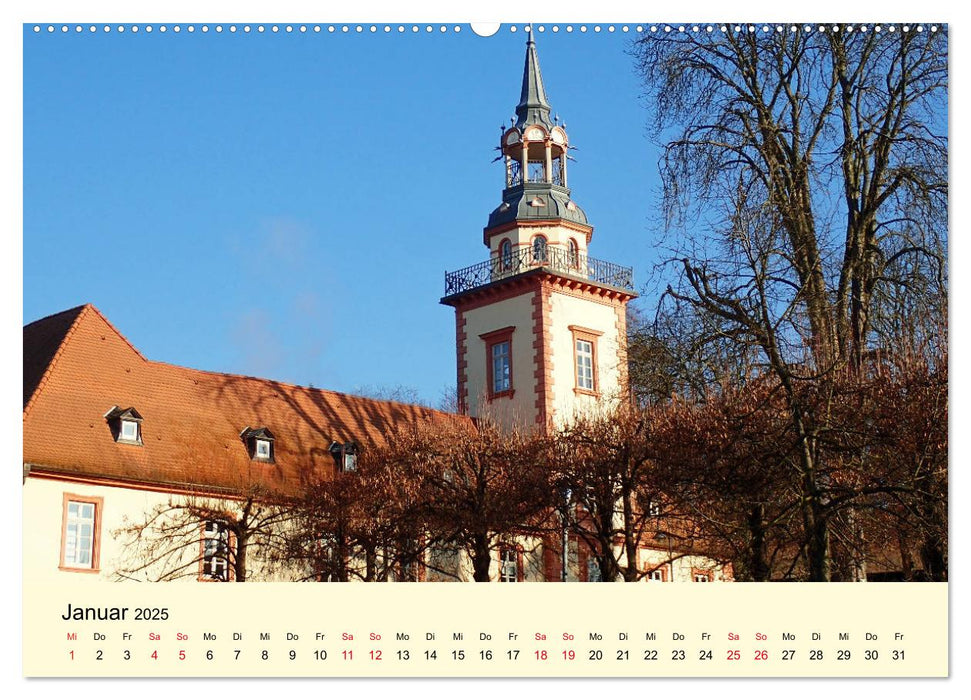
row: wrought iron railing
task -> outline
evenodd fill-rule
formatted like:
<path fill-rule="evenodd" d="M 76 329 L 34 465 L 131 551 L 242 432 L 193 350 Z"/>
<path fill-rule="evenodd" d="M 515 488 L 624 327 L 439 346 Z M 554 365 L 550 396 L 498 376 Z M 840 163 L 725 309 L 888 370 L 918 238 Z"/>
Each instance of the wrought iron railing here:
<path fill-rule="evenodd" d="M 533 247 L 522 247 L 505 255 L 493 255 L 489 260 L 452 272 L 447 272 L 445 276 L 445 296 L 450 296 L 514 276 L 532 270 L 541 268 L 562 274 L 626 290 L 633 291 L 633 273 L 632 268 L 578 254 L 563 248 L 550 245 L 543 251 L 534 251 Z"/>

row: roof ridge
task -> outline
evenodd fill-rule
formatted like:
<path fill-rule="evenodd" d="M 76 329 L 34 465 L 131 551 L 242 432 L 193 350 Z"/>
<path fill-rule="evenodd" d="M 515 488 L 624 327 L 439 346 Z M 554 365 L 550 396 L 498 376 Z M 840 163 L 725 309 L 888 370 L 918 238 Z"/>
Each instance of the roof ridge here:
<path fill-rule="evenodd" d="M 23 420 L 26 420 L 28 414 L 43 389 L 47 384 L 51 374 L 70 338 L 76 330 L 81 320 L 90 309 L 94 309 L 93 305 L 89 303 L 53 314 L 33 322 L 29 326 L 44 320 L 79 309 L 80 310 L 63 336 L 56 351 L 36 386 L 29 400 L 23 410 Z"/>

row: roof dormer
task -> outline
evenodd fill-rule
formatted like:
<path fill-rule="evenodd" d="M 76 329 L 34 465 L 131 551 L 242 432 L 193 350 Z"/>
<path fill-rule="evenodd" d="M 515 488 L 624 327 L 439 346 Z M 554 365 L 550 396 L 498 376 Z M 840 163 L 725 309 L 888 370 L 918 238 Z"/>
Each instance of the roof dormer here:
<path fill-rule="evenodd" d="M 248 426 L 240 433 L 240 437 L 246 446 L 250 459 L 254 461 L 269 462 L 275 462 L 274 436 L 270 430 L 266 427 L 254 428 Z"/>
<path fill-rule="evenodd" d="M 115 442 L 124 444 L 137 445 L 143 445 L 141 426 L 143 419 L 134 407 L 123 409 L 114 405 L 104 416 Z"/>
<path fill-rule="evenodd" d="M 359 452 L 359 448 L 357 444 L 351 441 L 343 443 L 335 441 L 330 446 L 329 451 L 334 460 L 337 471 L 344 473 L 357 472 L 357 459 Z"/>

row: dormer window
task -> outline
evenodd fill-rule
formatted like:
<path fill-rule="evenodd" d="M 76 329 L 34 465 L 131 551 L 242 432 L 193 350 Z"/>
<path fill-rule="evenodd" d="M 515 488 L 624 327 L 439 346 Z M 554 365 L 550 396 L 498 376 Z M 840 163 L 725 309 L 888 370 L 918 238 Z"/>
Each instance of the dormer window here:
<path fill-rule="evenodd" d="M 334 460 L 336 469 L 340 472 L 344 473 L 357 471 L 357 459 L 359 452 L 359 447 L 353 442 L 340 443 L 335 441 L 330 446 L 329 451 Z"/>
<path fill-rule="evenodd" d="M 132 420 L 121 420 L 121 430 L 120 439 L 134 442 L 138 440 L 138 423 Z"/>
<path fill-rule="evenodd" d="M 271 451 L 270 445 L 270 441 L 265 439 L 257 439 L 256 444 L 255 455 L 257 459 L 269 460 Z"/>
<path fill-rule="evenodd" d="M 143 418 L 133 407 L 123 409 L 114 405 L 104 416 L 114 439 L 117 443 L 135 445 L 142 445 L 141 425 Z"/>
<path fill-rule="evenodd" d="M 253 428 L 247 427 L 241 432 L 240 437 L 246 446 L 250 457 L 253 461 L 270 462 L 274 462 L 274 437 L 271 431 L 267 427 Z"/>

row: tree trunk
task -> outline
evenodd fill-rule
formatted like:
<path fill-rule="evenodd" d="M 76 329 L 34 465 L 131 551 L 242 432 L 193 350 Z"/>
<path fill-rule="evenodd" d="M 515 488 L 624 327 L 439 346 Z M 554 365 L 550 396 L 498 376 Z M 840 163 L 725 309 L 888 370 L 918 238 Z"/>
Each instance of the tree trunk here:
<path fill-rule="evenodd" d="M 767 559 L 767 551 L 766 534 L 764 525 L 765 506 L 759 503 L 750 510 L 748 520 L 748 525 L 750 537 L 749 554 L 749 560 L 750 576 L 753 581 L 768 581 L 770 577 L 770 569 Z"/>
<path fill-rule="evenodd" d="M 246 558 L 248 546 L 248 536 L 243 534 L 237 534 L 234 561 L 234 580 L 237 582 L 245 582 L 246 578 Z"/>
<path fill-rule="evenodd" d="M 369 542 L 365 547 L 365 581 L 372 582 L 376 580 L 377 566 L 377 558 L 376 547 L 373 542 Z"/>
<path fill-rule="evenodd" d="M 488 535 L 478 534 L 473 537 L 473 554 L 472 558 L 473 570 L 473 577 L 475 582 L 490 582 L 490 570 L 492 558 L 492 552 Z"/>

